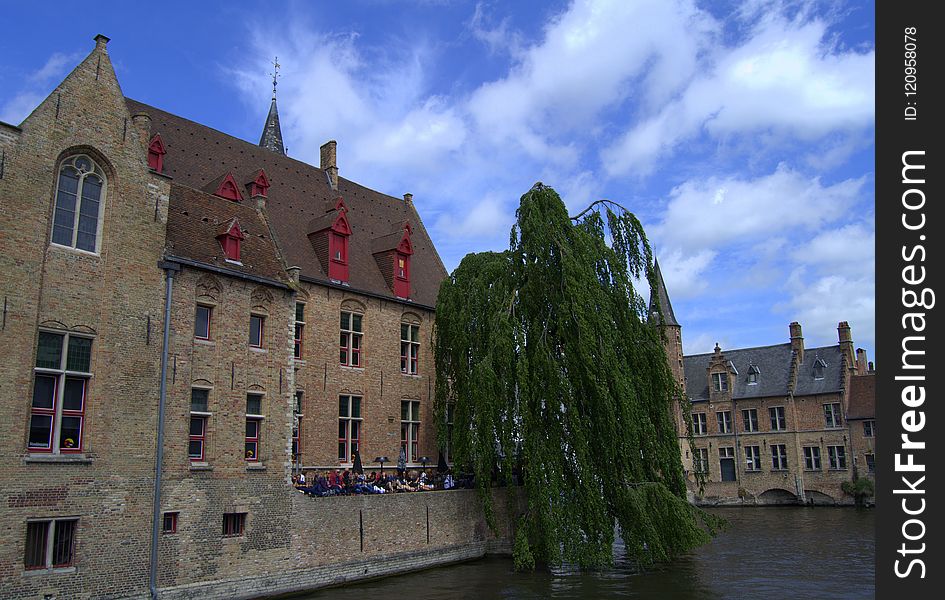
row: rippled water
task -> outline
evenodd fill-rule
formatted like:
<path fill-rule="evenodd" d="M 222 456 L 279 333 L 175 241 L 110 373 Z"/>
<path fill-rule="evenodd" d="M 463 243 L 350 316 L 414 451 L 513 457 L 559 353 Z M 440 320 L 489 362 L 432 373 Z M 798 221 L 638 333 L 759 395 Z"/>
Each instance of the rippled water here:
<path fill-rule="evenodd" d="M 465 600 L 562 598 L 566 599 L 617 598 L 715 599 L 854 599 L 874 597 L 874 511 L 849 508 L 753 507 L 712 510 L 730 523 L 711 543 L 661 569 L 638 573 L 626 561 L 618 560 L 613 569 L 592 573 L 513 573 L 511 559 L 491 558 L 304 595 L 305 600 L 325 600 L 337 598 L 386 598 L 412 600 L 451 599 Z"/>

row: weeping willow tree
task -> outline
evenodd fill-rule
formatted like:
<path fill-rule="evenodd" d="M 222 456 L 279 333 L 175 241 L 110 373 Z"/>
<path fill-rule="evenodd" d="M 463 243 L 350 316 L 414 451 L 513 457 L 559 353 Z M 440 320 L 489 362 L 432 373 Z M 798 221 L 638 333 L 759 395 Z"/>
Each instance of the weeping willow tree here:
<path fill-rule="evenodd" d="M 647 322 L 645 301 L 632 285 L 632 279 L 644 277 L 653 290 L 657 284 L 651 251 L 640 222 L 633 214 L 598 202 L 573 220 L 555 190 L 538 183 L 522 197 L 508 251 L 468 254 L 441 287 L 437 302 L 434 347 L 437 377 L 435 402 L 441 447 L 447 443 L 446 410 L 452 413 L 451 455 L 456 465 L 473 473 L 488 521 L 496 529 L 490 489 L 494 475 L 510 483 L 514 471 L 521 471 L 528 509 L 518 519 L 514 551 L 517 566 L 574 564 L 584 568 L 611 564 L 615 521 L 631 557 L 644 563 L 668 560 L 710 539 L 700 522 L 712 519 L 688 504 L 671 403 L 681 397 L 666 359 L 660 330 Z"/>

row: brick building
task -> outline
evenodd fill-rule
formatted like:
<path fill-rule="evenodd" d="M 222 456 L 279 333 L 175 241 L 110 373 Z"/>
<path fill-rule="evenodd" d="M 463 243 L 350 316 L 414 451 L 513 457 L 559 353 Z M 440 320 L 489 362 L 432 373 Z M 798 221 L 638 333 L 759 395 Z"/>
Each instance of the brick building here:
<path fill-rule="evenodd" d="M 334 140 L 322 146 L 319 168 L 285 156 L 274 95 L 259 144 L 253 144 L 122 96 L 102 35 L 91 52 L 19 126 L 0 123 L 0 264 L 3 298 L 0 409 L 6 429 L 0 444 L 7 461 L 0 472 L 0 530 L 0 597 L 147 597 L 151 559 L 157 556 L 154 585 L 162 597 L 236 597 L 297 590 L 331 582 L 332 564 L 359 576 L 435 563 L 485 549 L 489 538 L 468 495 L 421 501 L 411 507 L 389 500 L 367 498 L 343 516 L 336 508 L 315 507 L 288 484 L 293 468 L 350 468 L 357 451 L 368 469 L 378 455 L 395 460 L 403 447 L 409 466 L 438 456 L 432 410 L 433 370 L 431 338 L 435 298 L 446 271 L 408 193 L 396 199 L 340 177 Z M 426 527 L 392 535 L 391 516 L 402 513 L 419 522 L 425 506 Z M 156 556 L 150 551 L 152 524 L 159 528 Z M 237 589 L 248 578 L 253 580 L 252 592 Z M 163 444 L 157 442 L 163 402 Z M 155 512 L 156 480 L 162 482 Z M 368 559 L 387 556 L 382 567 Z M 335 533 L 324 539 L 329 520 Z"/>
<path fill-rule="evenodd" d="M 689 404 L 695 449 L 690 449 L 686 435 L 687 426 L 681 410 L 675 409 L 683 464 L 694 500 L 703 503 L 812 503 L 817 504 L 852 503 L 853 499 L 841 490 L 842 483 L 853 479 L 872 463 L 873 412 L 871 398 L 873 375 L 864 350 L 854 348 L 850 326 L 845 321 L 838 324 L 838 344 L 806 349 L 800 323 L 789 324 L 790 342 L 771 346 L 725 350 L 716 345 L 713 353 L 683 356 L 681 332 L 657 264 L 658 288 L 650 305 L 658 296 L 666 335 L 667 358 Z M 695 474 L 698 470 L 706 474 L 706 483 L 700 495 Z M 864 442 L 864 430 L 870 439 Z"/>

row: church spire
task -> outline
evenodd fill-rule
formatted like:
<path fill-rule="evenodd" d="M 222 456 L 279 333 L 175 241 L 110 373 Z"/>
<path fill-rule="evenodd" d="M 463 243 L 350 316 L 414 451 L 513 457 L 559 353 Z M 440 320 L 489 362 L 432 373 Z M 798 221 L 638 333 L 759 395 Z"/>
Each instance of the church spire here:
<path fill-rule="evenodd" d="M 271 104 L 264 128 L 258 145 L 269 150 L 283 155 L 286 154 L 283 142 L 276 101 L 276 91 L 279 75 L 279 65 L 277 56 L 273 62 L 274 70 L 272 74 L 272 82 L 273 88 Z"/>
<path fill-rule="evenodd" d="M 651 290 L 650 305 L 650 315 L 655 317 L 656 311 L 655 300 L 658 299 L 664 322 L 668 326 L 679 326 L 674 314 L 659 265 L 658 260 L 654 260 L 654 265 L 657 284 L 656 290 Z"/>

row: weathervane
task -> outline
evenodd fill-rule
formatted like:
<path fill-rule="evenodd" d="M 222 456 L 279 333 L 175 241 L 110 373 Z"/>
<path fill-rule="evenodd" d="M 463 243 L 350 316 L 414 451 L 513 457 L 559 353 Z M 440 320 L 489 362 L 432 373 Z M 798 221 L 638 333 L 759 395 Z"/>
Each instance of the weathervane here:
<path fill-rule="evenodd" d="M 277 80 L 280 76 L 279 71 L 280 66 L 281 66 L 278 62 L 278 58 L 277 55 L 272 63 L 274 70 L 270 75 L 272 76 L 273 94 L 273 99 L 276 99 L 276 94 Z"/>

